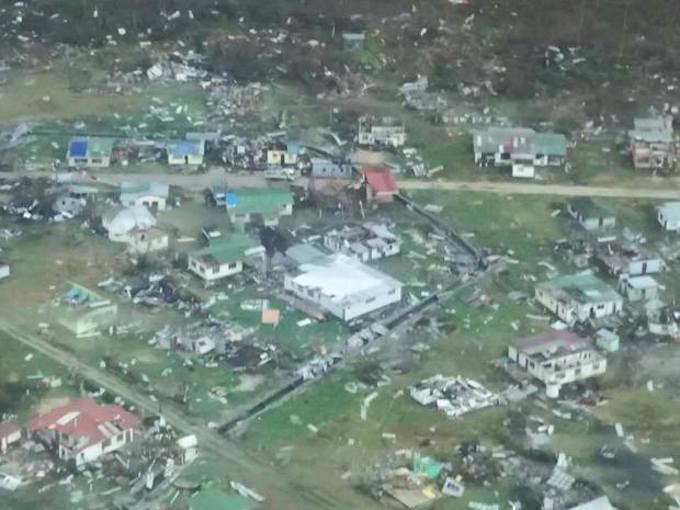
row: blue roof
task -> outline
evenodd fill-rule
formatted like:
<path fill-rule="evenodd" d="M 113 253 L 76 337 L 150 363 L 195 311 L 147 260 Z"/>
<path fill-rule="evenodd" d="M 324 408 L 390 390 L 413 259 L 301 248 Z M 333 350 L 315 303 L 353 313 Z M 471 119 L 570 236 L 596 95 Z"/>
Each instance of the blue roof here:
<path fill-rule="evenodd" d="M 167 148 L 168 153 L 178 157 L 191 156 L 195 156 L 202 155 L 204 151 L 203 149 L 204 145 L 204 141 L 179 141 L 177 142 L 172 142 L 168 143 Z"/>
<path fill-rule="evenodd" d="M 69 156 L 77 158 L 85 157 L 87 155 L 88 141 L 86 140 L 71 140 L 69 147 Z"/>

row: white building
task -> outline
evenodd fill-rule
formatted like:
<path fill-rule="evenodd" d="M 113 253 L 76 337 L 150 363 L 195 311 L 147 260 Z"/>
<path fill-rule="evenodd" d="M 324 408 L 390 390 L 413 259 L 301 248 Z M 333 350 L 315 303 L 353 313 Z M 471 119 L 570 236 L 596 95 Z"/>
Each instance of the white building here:
<path fill-rule="evenodd" d="M 4 279 L 9 277 L 11 272 L 10 266 L 8 264 L 0 263 L 0 280 Z"/>
<path fill-rule="evenodd" d="M 680 232 L 680 202 L 667 202 L 657 208 L 657 219 L 659 223 L 665 231 Z"/>
<path fill-rule="evenodd" d="M 137 254 L 143 254 L 166 249 L 169 245 L 169 237 L 167 233 L 156 227 L 156 220 L 146 206 L 135 206 L 121 209 L 115 209 L 111 211 L 102 218 L 102 226 L 107 230 L 109 239 L 115 242 L 126 243 L 130 252 Z"/>
<path fill-rule="evenodd" d="M 343 254 L 339 253 L 325 257 L 321 257 L 311 262 L 301 264 L 296 274 L 285 275 L 284 288 L 302 299 L 314 303 L 339 318 L 348 321 L 401 301 L 402 284 L 391 277 L 367 266 L 355 259 Z"/>
<path fill-rule="evenodd" d="M 558 398 L 562 385 L 604 374 L 607 366 L 606 359 L 595 350 L 589 341 L 567 331 L 551 330 L 545 333 L 525 339 L 514 346 L 509 346 L 508 351 L 509 358 L 534 377 L 545 384 L 547 397 Z"/>
<path fill-rule="evenodd" d="M 361 145 L 375 146 L 373 145 L 392 147 L 402 147 L 406 142 L 406 132 L 404 126 L 397 122 L 391 118 L 384 118 L 379 120 L 369 117 L 360 117 L 359 122 L 357 142 Z"/>
<path fill-rule="evenodd" d="M 385 225 L 368 223 L 362 226 L 345 227 L 327 232 L 324 236 L 324 245 L 332 251 L 346 254 L 363 262 L 371 261 L 398 254 L 401 247 L 401 242 Z"/>
<path fill-rule="evenodd" d="M 137 417 L 121 407 L 113 405 L 98 405 L 90 396 L 68 403 L 45 414 L 32 419 L 26 424 L 26 428 L 50 448 L 54 449 L 60 459 L 74 462 L 77 468 L 82 468 L 87 464 L 98 460 L 101 456 L 121 449 L 126 445 L 134 441 L 136 428 L 140 422 Z"/>
<path fill-rule="evenodd" d="M 614 289 L 597 277 L 590 270 L 581 273 L 560 276 L 537 286 L 535 290 L 535 297 L 537 301 L 567 324 L 572 325 L 577 322 L 582 322 L 592 319 L 596 319 L 615 314 L 621 311 L 623 307 L 623 299 Z"/>
<path fill-rule="evenodd" d="M 151 210 L 162 211 L 166 209 L 169 192 L 169 184 L 153 182 L 143 183 L 123 182 L 121 186 L 120 203 L 126 207 L 130 207 L 145 206 Z"/>
<path fill-rule="evenodd" d="M 188 259 L 188 269 L 206 282 L 210 283 L 242 272 L 244 268 L 244 262 L 248 259 L 257 259 L 261 264 L 264 257 L 264 248 L 256 241 L 243 234 L 233 234 L 227 237 L 221 237 L 211 241 L 207 247 L 189 254 Z"/>

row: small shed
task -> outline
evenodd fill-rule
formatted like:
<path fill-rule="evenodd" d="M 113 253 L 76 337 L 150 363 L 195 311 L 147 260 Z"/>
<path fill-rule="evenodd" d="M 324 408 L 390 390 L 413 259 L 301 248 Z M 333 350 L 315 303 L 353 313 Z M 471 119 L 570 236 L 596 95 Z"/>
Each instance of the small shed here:
<path fill-rule="evenodd" d="M 11 270 L 9 264 L 4 263 L 0 263 L 0 280 L 8 278 L 10 276 Z"/>
<path fill-rule="evenodd" d="M 614 228 L 616 224 L 616 217 L 614 213 L 606 208 L 598 204 L 588 197 L 580 197 L 569 201 L 567 207 L 568 213 L 588 231 L 603 230 Z"/>
<path fill-rule="evenodd" d="M 620 284 L 621 290 L 626 297 L 631 301 L 646 301 L 657 298 L 658 292 L 658 283 L 651 276 L 637 276 L 624 279 L 621 280 Z"/>
<path fill-rule="evenodd" d="M 133 182 L 123 182 L 121 185 L 120 201 L 123 206 L 130 207 L 145 206 L 154 211 L 161 211 L 166 209 L 169 192 L 169 187 L 168 183 L 152 182 L 137 183 Z"/>
<path fill-rule="evenodd" d="M 676 201 L 674 202 L 667 202 L 658 207 L 657 208 L 657 219 L 663 230 L 673 232 L 680 232 L 680 201 Z"/>
<path fill-rule="evenodd" d="M 361 32 L 356 33 L 354 32 L 344 32 L 342 35 L 343 43 L 343 47 L 345 50 L 352 51 L 362 50 L 365 49 L 366 43 L 366 37 L 365 33 Z"/>
<path fill-rule="evenodd" d="M 617 352 L 620 347 L 620 338 L 617 334 L 610 330 L 605 328 L 599 329 L 596 334 L 596 345 L 601 349 L 610 352 Z"/>
<path fill-rule="evenodd" d="M 113 138 L 97 137 L 86 137 L 84 138 L 75 138 L 71 139 L 68 146 L 67 161 L 69 167 L 80 167 L 103 168 L 110 166 L 111 162 L 114 142 Z"/>
<path fill-rule="evenodd" d="M 185 140 L 183 141 L 176 141 L 168 143 L 166 147 L 168 158 L 168 165 L 175 165 L 198 166 L 203 165 L 205 150 L 205 140 Z"/>

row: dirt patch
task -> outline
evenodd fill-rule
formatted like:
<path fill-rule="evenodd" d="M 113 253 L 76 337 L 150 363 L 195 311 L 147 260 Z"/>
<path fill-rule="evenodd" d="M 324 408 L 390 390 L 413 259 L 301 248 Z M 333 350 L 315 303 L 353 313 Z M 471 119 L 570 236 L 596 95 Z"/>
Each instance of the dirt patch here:
<path fill-rule="evenodd" d="M 384 164 L 385 159 L 385 154 L 381 152 L 377 152 L 364 150 L 356 150 L 352 155 L 352 160 L 362 165 L 372 166 L 376 166 Z"/>
<path fill-rule="evenodd" d="M 71 399 L 67 397 L 54 397 L 52 398 L 43 399 L 38 405 L 36 410 L 39 415 L 45 414 L 52 410 L 64 405 L 68 403 Z"/>
<path fill-rule="evenodd" d="M 231 391 L 236 392 L 251 392 L 255 390 L 258 386 L 264 382 L 264 376 L 260 375 L 250 375 L 246 374 L 241 377 L 239 384 Z"/>

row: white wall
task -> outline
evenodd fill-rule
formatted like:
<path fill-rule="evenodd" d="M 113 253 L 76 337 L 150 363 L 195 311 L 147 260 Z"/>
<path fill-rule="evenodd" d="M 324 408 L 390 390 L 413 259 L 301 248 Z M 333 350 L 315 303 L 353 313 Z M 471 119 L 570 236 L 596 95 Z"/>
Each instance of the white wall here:
<path fill-rule="evenodd" d="M 139 206 L 143 205 L 151 209 L 155 207 L 159 211 L 165 210 L 167 205 L 166 198 L 152 195 L 139 196 L 137 195 L 121 195 L 121 201 L 124 206 L 129 207 Z"/>
<path fill-rule="evenodd" d="M 213 281 L 233 275 L 242 272 L 243 268 L 243 262 L 240 260 L 234 263 L 228 264 L 221 264 L 217 266 L 213 266 L 205 264 L 200 260 L 190 256 L 188 259 L 188 269 L 195 274 L 206 281 Z"/>

